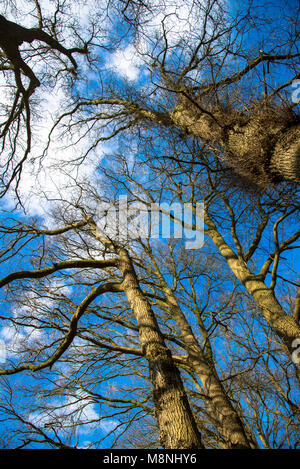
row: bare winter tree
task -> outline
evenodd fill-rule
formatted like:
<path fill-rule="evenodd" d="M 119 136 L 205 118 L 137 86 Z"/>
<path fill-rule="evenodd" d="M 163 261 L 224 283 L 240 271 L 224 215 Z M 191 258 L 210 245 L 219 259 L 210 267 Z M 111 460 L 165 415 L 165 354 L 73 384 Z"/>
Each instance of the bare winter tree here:
<path fill-rule="evenodd" d="M 2 83 L 3 99 L 1 103 L 1 113 L 0 134 L 2 154 L 1 191 L 1 196 L 5 195 L 13 182 L 18 186 L 24 162 L 29 158 L 33 145 L 32 117 L 37 115 L 36 101 L 33 96 L 35 91 L 42 83 L 46 86 L 49 81 L 45 68 L 49 63 L 53 65 L 52 82 L 58 81 L 60 75 L 64 72 L 71 73 L 76 80 L 77 63 L 74 57 L 79 54 L 87 54 L 87 46 L 92 39 L 93 33 L 85 42 L 80 36 L 79 25 L 74 38 L 75 46 L 69 48 L 65 47 L 61 38 L 59 15 L 68 15 L 63 2 L 58 2 L 52 19 L 43 14 L 43 10 L 36 0 L 35 5 L 37 27 L 29 28 L 9 20 L 4 15 L 0 15 L 0 70 L 4 79 Z M 65 24 L 65 34 L 72 25 L 73 24 Z M 21 12 L 23 20 L 27 15 Z M 32 19 L 32 14 L 28 14 L 27 18 Z M 34 72 L 36 67 L 39 72 Z M 44 62 L 44 69 L 41 63 Z"/>
<path fill-rule="evenodd" d="M 85 223 L 81 222 L 70 225 L 56 231 L 40 232 L 35 229 L 28 230 L 34 235 L 47 235 L 54 236 L 81 226 L 88 225 L 96 238 L 110 252 L 117 255 L 107 261 L 87 260 L 69 260 L 56 263 L 51 266 L 30 271 L 26 270 L 10 274 L 3 278 L 0 283 L 2 287 L 13 281 L 21 279 L 36 279 L 46 277 L 58 271 L 71 268 L 92 267 L 99 269 L 106 269 L 110 267 L 118 267 L 121 273 L 122 279 L 120 283 L 105 283 L 91 289 L 75 310 L 70 320 L 67 332 L 56 349 L 45 359 L 39 363 L 31 363 L 19 364 L 9 369 L 0 370 L 1 375 L 15 374 L 27 370 L 35 372 L 51 366 L 59 359 L 68 348 L 74 339 L 77 332 L 78 322 L 89 306 L 98 296 L 108 292 L 124 292 L 135 316 L 137 322 L 142 351 L 149 364 L 150 379 L 153 385 L 153 396 L 160 433 L 160 444 L 166 448 L 202 448 L 201 438 L 186 396 L 179 372 L 161 334 L 157 321 L 149 303 L 141 290 L 131 259 L 126 249 L 117 245 L 105 237 L 98 237 L 96 223 L 89 217 Z"/>
<path fill-rule="evenodd" d="M 91 100 L 86 96 L 78 100 L 74 108 L 60 119 L 75 118 L 80 109 L 80 122 L 82 122 L 82 113 L 87 113 L 86 126 L 91 128 L 110 118 L 115 122 L 113 135 L 131 127 L 146 125 L 170 127 L 199 140 L 218 155 L 220 160 L 244 178 L 245 184 L 253 183 L 261 188 L 284 181 L 299 183 L 299 120 L 297 105 L 287 95 L 287 90 L 300 75 L 296 71 L 299 58 L 297 27 L 295 23 L 297 15 L 296 8 L 273 10 L 274 20 L 272 34 L 268 25 L 268 8 L 264 13 L 258 7 L 252 10 L 250 6 L 237 12 L 233 18 L 227 11 L 222 1 L 190 2 L 187 21 L 192 39 L 187 36 L 173 33 L 177 22 L 181 21 L 175 11 L 170 21 L 168 14 L 161 13 L 161 32 L 154 38 L 149 36 L 151 20 L 146 5 L 134 23 L 138 51 L 143 48 L 141 56 L 150 72 L 151 81 L 146 91 L 129 87 L 126 91 L 110 84 L 101 95 Z M 262 22 L 260 28 L 265 28 L 265 34 L 259 34 L 255 20 Z M 279 33 L 282 38 L 281 42 L 277 41 Z M 118 128 L 116 118 L 121 122 Z"/>
<path fill-rule="evenodd" d="M 84 407 L 91 402 L 101 402 L 113 409 L 112 417 L 119 419 L 119 413 L 126 412 L 127 418 L 120 423 L 124 432 L 145 416 L 154 416 L 149 399 L 150 389 L 134 397 L 135 390 L 121 384 L 122 393 L 106 394 L 98 390 L 98 385 L 117 376 L 130 376 L 132 372 L 144 379 L 148 379 L 145 367 L 141 369 L 137 360 L 147 359 L 149 366 L 158 426 L 166 447 L 183 447 L 183 437 L 177 426 L 177 417 L 172 431 L 170 420 L 173 413 L 194 417 L 206 447 L 240 448 L 273 447 L 286 443 L 286 434 L 280 433 L 257 439 L 257 433 L 265 428 L 259 418 L 254 425 L 249 413 L 250 404 L 259 417 L 261 409 L 256 406 L 258 395 L 269 419 L 275 402 L 269 396 L 278 396 L 277 410 L 284 419 L 291 422 L 288 432 L 292 442 L 296 437 L 294 420 L 297 416 L 294 392 L 289 396 L 288 388 L 295 378 L 291 372 L 291 357 L 283 358 L 280 342 L 275 341 L 267 322 L 257 319 L 257 302 L 243 292 L 233 276 L 229 279 L 222 253 L 211 254 L 211 245 L 199 259 L 199 252 L 189 254 L 181 247 L 171 242 L 168 252 L 161 252 L 157 245 L 142 240 L 125 249 L 100 235 L 89 213 L 95 205 L 94 197 L 101 201 L 104 188 L 102 183 L 102 195 L 91 189 L 86 211 L 82 201 L 67 205 L 62 201 L 64 209 L 56 213 L 57 223 L 65 225 L 55 230 L 39 228 L 35 225 L 6 223 L 2 228 L 6 248 L 3 252 L 3 266 L 31 242 L 35 247 L 31 259 L 34 269 L 24 268 L 28 263 L 25 253 L 23 270 L 9 274 L 1 280 L 1 286 L 9 285 L 7 301 L 17 302 L 21 315 L 1 317 L 5 323 L 25 338 L 24 328 L 30 330 L 28 339 L 20 342 L 16 359 L 2 369 L 1 374 L 5 376 L 27 371 L 52 376 L 49 394 L 60 395 L 66 388 L 73 398 L 64 404 L 66 415 L 57 417 L 54 408 L 47 410 L 47 403 L 40 408 L 34 403 L 31 414 L 47 415 L 47 428 L 57 430 L 61 424 L 67 432 L 91 423 L 90 419 L 68 422 L 70 412 L 74 413 L 74 399 L 84 416 Z M 147 175 L 148 183 L 143 184 L 143 193 L 160 199 L 162 191 L 178 191 L 177 178 L 183 183 L 181 170 L 178 176 L 168 168 L 162 189 L 156 175 L 154 184 Z M 138 197 L 131 173 L 127 173 L 125 165 L 118 168 L 116 161 L 112 164 L 114 183 L 119 187 L 118 177 L 128 182 L 128 195 Z M 188 406 L 175 411 L 177 392 L 180 397 L 183 391 L 182 383 L 173 380 L 178 376 L 174 363 L 182 369 Z M 267 390 L 263 381 L 254 385 L 251 373 L 261 368 L 271 388 L 267 398 L 262 397 Z M 19 415 L 26 423 L 26 433 L 32 432 L 29 422 L 34 423 L 36 433 L 41 426 L 14 407 L 14 420 Z M 236 398 L 235 386 L 243 381 L 245 396 L 251 402 L 244 407 Z M 220 212 L 217 199 L 211 198 L 210 208 L 216 221 Z M 52 330 L 51 334 L 31 343 L 30 336 L 34 336 L 39 330 Z M 229 359 L 224 359 L 225 345 L 219 352 L 215 344 L 215 340 L 225 340 Z M 70 441 L 59 435 L 61 442 L 46 431 L 47 437 L 58 444 L 71 445 Z M 236 355 L 235 342 L 246 351 L 241 363 Z M 185 441 L 193 447 L 189 434 L 191 428 L 188 422 Z M 274 289 L 281 279 L 273 269 Z M 128 302 L 119 305 L 119 296 L 124 292 Z M 275 378 L 281 367 L 287 377 Z M 273 200 L 269 216 L 276 214 L 276 207 Z M 104 293 L 112 298 L 106 305 L 102 298 Z M 272 364 L 273 356 L 280 362 L 280 368 Z M 240 325 L 245 323 L 249 332 L 241 332 Z M 253 313 L 249 315 L 247 301 L 251 301 Z M 107 186 L 111 194 L 112 179 L 108 178 Z M 220 361 L 226 361 L 226 366 L 219 371 Z M 68 373 L 60 368 L 64 363 L 68 366 Z M 249 205 L 249 211 L 258 202 L 254 200 Z M 6 403 L 3 407 L 3 415 L 9 411 Z M 119 341 L 118 337 L 127 338 L 125 344 Z M 73 285 L 71 292 L 62 290 Z M 268 337 L 265 343 L 261 341 L 264 334 Z M 256 230 L 262 230 L 257 219 Z M 195 176 L 195 169 L 186 179 Z M 101 420 L 94 416 L 94 420 L 101 425 Z M 256 255 L 260 243 L 256 240 Z M 271 418 L 270 428 L 276 425 Z M 264 205 L 258 205 L 259 214 Z M 23 422 L 20 434 L 25 432 Z M 86 376 L 85 367 L 91 371 Z M 160 382 L 163 375 L 165 386 Z M 190 185 L 182 184 L 188 190 Z M 131 311 L 128 317 L 128 303 Z M 128 357 L 136 358 L 134 363 Z M 259 339 L 255 338 L 260 329 Z M 203 266 L 201 258 L 206 259 Z M 104 379 L 102 369 L 106 370 Z"/>
<path fill-rule="evenodd" d="M 101 6 L 91 0 L 78 17 L 73 4 L 59 0 L 54 2 L 28 1 L 28 16 L 11 1 L 2 2 L 0 18 L 0 69 L 3 98 L 1 104 L 1 193 L 4 197 L 0 231 L 1 294 L 0 337 L 6 348 L 6 356 L 0 365 L 1 385 L 0 418 L 5 426 L 0 438 L 2 447 L 78 448 L 83 444 L 82 433 L 89 433 L 89 447 L 152 446 L 181 449 L 216 448 L 292 448 L 298 445 L 297 366 L 299 362 L 295 346 L 300 340 L 299 281 L 293 256 L 299 246 L 297 186 L 300 180 L 299 111 L 288 88 L 299 78 L 298 10 L 292 1 L 262 7 L 246 1 L 237 6 L 218 0 L 176 2 L 162 1 L 109 0 Z M 174 239 L 158 240 L 151 231 L 131 237 L 135 217 L 129 214 L 125 234 L 120 226 L 115 234 L 114 220 L 102 211 L 104 226 L 99 221 L 99 209 L 105 202 L 120 217 L 119 196 L 126 194 L 130 206 L 138 203 L 147 211 L 164 203 L 192 207 L 192 222 L 165 208 L 159 210 L 174 229 Z M 196 232 L 196 203 L 203 202 L 205 243 L 200 249 L 186 250 L 185 239 L 176 239 L 174 226 Z M 39 114 L 39 105 L 48 100 L 58 107 Z M 12 209 L 13 187 L 23 212 Z M 152 430 L 137 442 L 143 424 Z"/>

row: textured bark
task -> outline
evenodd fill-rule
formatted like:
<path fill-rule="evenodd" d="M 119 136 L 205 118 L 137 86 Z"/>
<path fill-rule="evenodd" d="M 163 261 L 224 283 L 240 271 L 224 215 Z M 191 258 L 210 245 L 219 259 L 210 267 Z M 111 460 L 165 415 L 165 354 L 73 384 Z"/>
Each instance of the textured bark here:
<path fill-rule="evenodd" d="M 202 383 L 209 400 L 209 404 L 213 414 L 220 422 L 221 431 L 228 448 L 233 449 L 249 449 L 250 447 L 244 429 L 243 425 L 239 417 L 227 395 L 225 390 L 220 381 L 212 364 L 208 362 L 189 325 L 176 300 L 172 294 L 173 297 L 169 296 L 169 301 L 172 305 L 172 312 L 181 332 L 183 341 L 187 347 L 188 355 L 188 361 L 195 371 Z"/>
<path fill-rule="evenodd" d="M 207 103 L 203 106 L 191 99 L 183 98 L 180 94 L 179 104 L 169 112 L 160 112 L 156 110 L 142 108 L 138 104 L 120 99 L 96 100 L 95 104 L 115 104 L 123 107 L 127 114 L 136 116 L 134 122 L 141 120 L 152 122 L 160 126 L 169 127 L 178 127 L 185 133 L 202 139 L 224 149 L 223 153 L 217 152 L 219 158 L 238 173 L 256 185 L 263 187 L 268 184 L 275 184 L 283 180 L 300 184 L 300 130 L 299 117 L 292 110 L 273 106 L 262 109 L 257 108 L 248 112 L 237 110 L 230 110 L 214 107 Z"/>
<path fill-rule="evenodd" d="M 168 286 L 161 274 L 154 258 L 151 256 L 158 276 L 174 319 L 179 327 L 181 334 L 181 338 L 186 347 L 188 355 L 188 362 L 199 378 L 202 383 L 207 396 L 212 413 L 220 421 L 220 430 L 228 448 L 233 449 L 248 449 L 251 447 L 247 439 L 242 422 L 239 417 L 226 393 L 226 392 L 219 379 L 213 365 L 205 355 L 196 338 L 184 314 L 181 309 L 173 292 Z"/>
<path fill-rule="evenodd" d="M 299 183 L 300 181 L 300 126 L 294 126 L 287 130 L 276 142 L 270 163 L 270 170 L 280 176 L 284 179 Z"/>
<path fill-rule="evenodd" d="M 206 213 L 205 218 L 205 222 L 208 226 L 207 234 L 210 236 L 214 243 L 218 248 L 221 254 L 226 260 L 230 269 L 232 271 L 254 299 L 261 310 L 265 319 L 273 330 L 286 346 L 290 353 L 293 353 L 292 343 L 295 339 L 300 338 L 300 327 L 293 316 L 287 315 L 277 300 L 272 289 L 268 288 L 264 282 L 260 277 L 253 274 L 245 261 L 237 256 L 223 239 L 213 222 Z"/>
<path fill-rule="evenodd" d="M 177 107 L 169 114 L 173 122 L 187 133 L 201 138 L 211 143 L 216 143 L 224 147 L 224 160 L 239 173 L 258 185 L 263 185 L 284 180 L 300 183 L 300 126 L 295 115 L 280 109 L 271 109 L 248 117 L 241 113 L 236 112 L 226 113 L 218 110 L 206 113 L 200 113 L 195 106 L 192 107 L 186 103 Z"/>
<path fill-rule="evenodd" d="M 195 449 L 203 448 L 201 437 L 188 402 L 179 371 L 175 365 L 170 352 L 165 344 L 154 314 L 150 305 L 140 288 L 133 266 L 125 249 L 118 249 L 120 270 L 123 276 L 122 286 L 138 323 L 140 340 L 145 357 L 149 363 L 150 377 L 153 388 L 153 397 L 155 405 L 155 410 L 160 433 L 160 443 L 166 449 Z"/>

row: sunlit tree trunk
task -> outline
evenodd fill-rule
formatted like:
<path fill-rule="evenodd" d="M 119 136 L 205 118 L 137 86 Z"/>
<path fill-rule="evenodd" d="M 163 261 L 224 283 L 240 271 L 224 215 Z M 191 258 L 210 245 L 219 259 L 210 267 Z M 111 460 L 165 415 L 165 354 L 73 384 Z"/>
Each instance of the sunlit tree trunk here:
<path fill-rule="evenodd" d="M 270 163 L 270 169 L 275 173 L 282 176 L 283 179 L 295 182 L 300 184 L 300 127 L 295 126 L 290 129 L 278 139 L 273 152 Z"/>
<path fill-rule="evenodd" d="M 177 106 L 169 113 L 163 113 L 141 109 L 137 107 L 133 109 L 132 105 L 130 109 L 138 118 L 151 121 L 163 126 L 175 126 L 181 129 L 184 133 L 198 137 L 212 144 L 216 144 L 224 149 L 221 158 L 238 173 L 247 178 L 252 182 L 261 186 L 284 180 L 300 184 L 300 126 L 295 116 L 278 109 L 258 113 L 253 116 L 247 116 L 238 112 L 225 113 L 225 111 L 215 110 L 200 113 L 187 99 L 183 104 Z M 129 108 L 129 104 L 122 104 Z"/>
<path fill-rule="evenodd" d="M 149 363 L 150 377 L 153 388 L 153 397 L 155 405 L 155 410 L 160 433 L 160 443 L 166 449 L 192 449 L 203 448 L 200 435 L 185 392 L 179 371 L 175 365 L 170 352 L 166 346 L 151 306 L 140 288 L 132 263 L 128 254 L 125 249 L 117 249 L 120 257 L 119 267 L 123 277 L 122 286 L 138 323 L 140 340 L 145 357 Z"/>
<path fill-rule="evenodd" d="M 173 123 L 181 128 L 188 134 L 196 136 L 212 143 L 216 143 L 224 147 L 224 154 L 222 158 L 239 173 L 255 183 L 263 185 L 284 180 L 300 184 L 300 128 L 299 123 L 293 125 L 292 116 L 283 114 L 280 109 L 271 111 L 262 112 L 251 117 L 239 116 L 238 112 L 234 113 L 217 112 L 198 114 L 186 101 L 185 106 L 178 106 L 170 115 Z"/>
<path fill-rule="evenodd" d="M 242 421 L 233 407 L 231 402 L 227 395 L 225 390 L 217 375 L 216 371 L 212 362 L 206 357 L 193 332 L 172 291 L 164 279 L 152 254 L 150 254 L 151 258 L 160 281 L 173 317 L 177 324 L 181 334 L 181 338 L 186 347 L 188 355 L 188 363 L 195 371 L 202 384 L 208 398 L 209 404 L 214 416 L 220 421 L 220 430 L 228 448 L 233 449 L 249 449 L 250 445 L 246 436 Z"/>
<path fill-rule="evenodd" d="M 250 270 L 246 262 L 235 254 L 225 241 L 218 231 L 214 223 L 206 213 L 205 218 L 205 222 L 208 226 L 207 233 L 219 250 L 222 256 L 226 259 L 228 266 L 254 299 L 261 310 L 265 319 L 272 329 L 278 336 L 285 345 L 288 351 L 292 354 L 294 350 L 292 346 L 293 341 L 300 338 L 300 327 L 295 318 L 285 313 L 275 296 L 273 290 L 266 285 L 259 275 L 254 275 Z"/>

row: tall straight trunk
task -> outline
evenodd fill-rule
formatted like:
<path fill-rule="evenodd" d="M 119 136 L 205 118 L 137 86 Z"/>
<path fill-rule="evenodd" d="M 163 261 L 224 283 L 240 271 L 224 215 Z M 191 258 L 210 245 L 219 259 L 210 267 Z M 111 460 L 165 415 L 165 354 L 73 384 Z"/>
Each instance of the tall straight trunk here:
<path fill-rule="evenodd" d="M 292 346 L 293 341 L 300 338 L 300 327 L 295 318 L 285 313 L 283 309 L 276 298 L 272 289 L 268 288 L 259 275 L 254 275 L 250 270 L 246 262 L 235 254 L 234 252 L 225 241 L 218 231 L 214 223 L 205 212 L 205 222 L 208 227 L 207 233 L 219 250 L 222 256 L 226 259 L 228 266 L 254 299 L 261 310 L 265 319 L 273 331 L 275 332 L 291 354 L 294 350 Z"/>
<path fill-rule="evenodd" d="M 185 344 L 188 355 L 188 361 L 190 365 L 194 370 L 202 383 L 205 391 L 209 400 L 209 405 L 213 414 L 220 421 L 220 429 L 228 448 L 233 449 L 248 449 L 251 447 L 248 441 L 243 424 L 239 416 L 228 397 L 224 388 L 217 375 L 215 368 L 205 355 L 196 338 L 184 314 L 181 309 L 173 292 L 166 283 L 164 278 L 160 272 L 156 262 L 152 254 L 150 254 L 163 289 L 166 295 L 167 302 L 170 308 L 172 315 L 180 330 L 182 342 Z"/>
<path fill-rule="evenodd" d="M 169 302 L 172 307 L 172 311 L 175 319 L 180 329 L 183 341 L 185 343 L 188 354 L 188 360 L 198 376 L 209 399 L 211 410 L 220 422 L 221 431 L 228 448 L 233 449 L 249 449 L 250 447 L 244 428 L 243 424 L 239 416 L 228 397 L 224 388 L 217 375 L 215 368 L 208 361 L 193 333 L 191 328 L 180 308 L 173 294 L 169 298 Z"/>
<path fill-rule="evenodd" d="M 130 258 L 126 250 L 118 247 L 119 261 L 119 268 L 123 276 L 122 286 L 138 324 L 140 340 L 145 357 L 149 363 L 150 377 L 153 388 L 153 396 L 160 435 L 160 443 L 166 449 L 196 449 L 203 448 L 200 435 L 184 389 L 180 374 L 165 343 L 151 306 L 141 290 Z"/>
<path fill-rule="evenodd" d="M 199 431 L 187 398 L 179 371 L 174 362 L 171 352 L 167 347 L 153 311 L 147 299 L 140 288 L 133 264 L 127 251 L 98 232 L 97 227 L 93 219 L 89 218 L 88 222 L 96 238 L 110 251 L 118 255 L 117 264 L 123 278 L 122 288 L 138 324 L 140 342 L 142 347 L 143 353 L 148 363 L 156 416 L 160 433 L 159 438 L 161 446 L 166 449 L 204 449 Z"/>

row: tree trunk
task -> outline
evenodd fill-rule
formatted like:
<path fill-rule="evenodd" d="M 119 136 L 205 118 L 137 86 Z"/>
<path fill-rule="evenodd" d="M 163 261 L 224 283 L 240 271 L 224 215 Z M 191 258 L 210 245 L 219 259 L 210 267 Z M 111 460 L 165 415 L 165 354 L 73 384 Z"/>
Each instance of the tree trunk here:
<path fill-rule="evenodd" d="M 300 183 L 300 124 L 292 125 L 292 117 L 288 113 L 284 114 L 280 109 L 270 110 L 248 118 L 240 116 L 236 113 L 217 112 L 207 114 L 203 113 L 199 115 L 195 109 L 188 109 L 184 106 L 179 106 L 170 113 L 173 122 L 189 134 L 202 138 L 212 143 L 217 143 L 224 147 L 224 158 L 228 165 L 234 167 L 237 172 L 251 180 L 255 183 L 262 186 L 271 182 L 277 182 L 283 180 Z"/>
<path fill-rule="evenodd" d="M 270 163 L 270 169 L 275 175 L 289 181 L 300 183 L 300 128 L 295 126 L 294 126 L 283 134 L 278 140 L 275 146 Z"/>
<path fill-rule="evenodd" d="M 214 110 L 200 113 L 198 108 L 186 99 L 183 103 L 177 106 L 169 113 L 160 113 L 153 111 L 139 110 L 134 112 L 138 117 L 155 122 L 160 125 L 169 126 L 176 126 L 186 133 L 203 139 L 211 144 L 223 145 L 224 153 L 221 158 L 238 173 L 247 178 L 255 184 L 265 188 L 265 184 L 276 183 L 285 180 L 300 184 L 300 126 L 296 116 L 282 109 L 270 109 L 248 116 L 238 111 L 227 112 L 223 110 Z"/>
<path fill-rule="evenodd" d="M 165 344 L 154 314 L 150 305 L 140 288 L 132 263 L 126 250 L 119 247 L 118 252 L 120 258 L 119 267 L 123 277 L 122 286 L 138 323 L 140 340 L 145 357 L 149 363 L 150 377 L 153 388 L 153 396 L 160 435 L 160 443 L 166 449 L 196 449 L 203 448 L 200 435 L 185 392 L 179 371 L 175 365 L 170 352 Z"/>
<path fill-rule="evenodd" d="M 226 260 L 230 269 L 232 271 L 254 299 L 261 310 L 264 317 L 272 329 L 286 346 L 291 355 L 294 350 L 292 346 L 293 341 L 300 338 L 300 327 L 297 323 L 294 317 L 286 314 L 277 300 L 272 289 L 267 287 L 264 281 L 250 271 L 248 266 L 244 260 L 239 258 L 232 250 L 224 240 L 217 230 L 216 226 L 206 213 L 205 216 L 205 223 L 209 226 L 207 233 L 218 248 L 221 254 Z"/>
<path fill-rule="evenodd" d="M 150 254 L 152 260 L 154 264 L 156 272 L 159 278 L 174 318 L 180 330 L 183 343 L 185 344 L 188 355 L 188 362 L 195 371 L 203 385 L 205 391 L 209 400 L 209 404 L 214 416 L 219 420 L 222 435 L 229 449 L 248 449 L 251 447 L 247 439 L 242 422 L 239 417 L 226 393 L 219 379 L 212 363 L 208 360 L 195 337 L 193 332 L 172 291 L 167 284 L 158 267 L 154 257 Z"/>
<path fill-rule="evenodd" d="M 183 341 L 187 347 L 188 357 L 188 361 L 198 376 L 210 401 L 209 405 L 213 413 L 220 422 L 221 432 L 229 449 L 249 449 L 250 447 L 244 429 L 243 424 L 229 399 L 223 386 L 218 377 L 213 365 L 209 363 L 194 335 L 173 294 L 173 298 L 169 297 L 175 319 L 181 331 Z"/>

